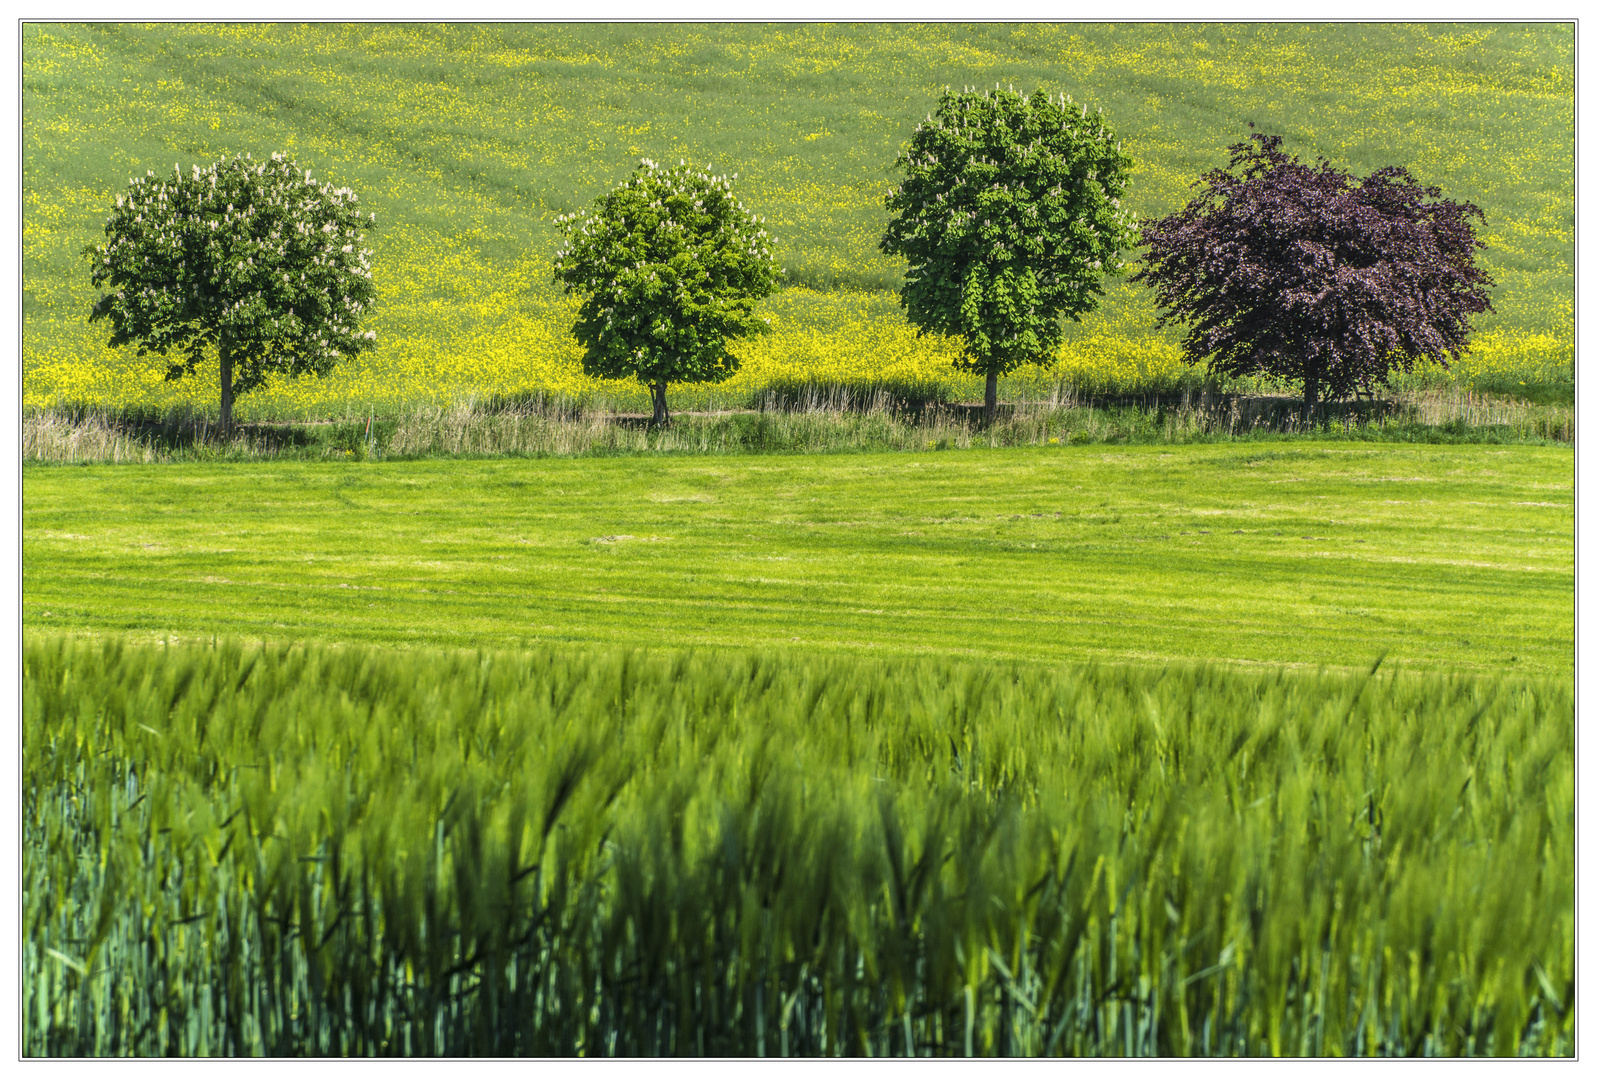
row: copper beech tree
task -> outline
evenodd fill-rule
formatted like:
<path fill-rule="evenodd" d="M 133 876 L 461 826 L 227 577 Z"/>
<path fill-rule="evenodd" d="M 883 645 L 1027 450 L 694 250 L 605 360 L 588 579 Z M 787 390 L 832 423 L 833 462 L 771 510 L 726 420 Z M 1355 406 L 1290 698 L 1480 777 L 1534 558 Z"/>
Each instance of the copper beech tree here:
<path fill-rule="evenodd" d="M 1466 348 L 1473 315 L 1492 310 L 1487 291 L 1493 280 L 1473 260 L 1483 246 L 1473 227 L 1485 217 L 1475 205 L 1442 199 L 1439 188 L 1421 186 L 1402 166 L 1386 166 L 1361 179 L 1322 160 L 1312 167 L 1281 150 L 1282 137 L 1257 133 L 1230 148 L 1230 165 L 1201 177 L 1199 193 L 1182 210 L 1144 225 L 1145 260 L 1132 280 L 1153 286 L 1161 309 L 1159 324 L 1184 323 L 1183 360 L 1194 365 L 1207 359 L 1211 373 L 1226 375 L 1264 374 L 1303 382 L 1305 421 L 1311 418 L 1323 396 L 1339 397 L 1387 383 L 1390 373 L 1426 357 L 1445 366 Z"/>
<path fill-rule="evenodd" d="M 92 308 L 90 320 L 110 320 L 112 346 L 135 344 L 139 353 L 180 354 L 167 370 L 168 380 L 192 374 L 207 354 L 215 352 L 220 370 L 220 410 L 223 429 L 231 428 L 234 397 L 261 385 L 271 373 L 327 375 L 337 362 L 373 346 L 376 333 L 358 328 L 374 297 L 369 251 L 360 246 L 376 215 L 361 215 L 352 190 L 317 181 L 289 157 L 276 153 L 263 162 L 241 155 L 162 180 L 147 172 L 118 197 L 105 227 L 106 243 L 87 247 L 93 286 L 109 289 Z"/>

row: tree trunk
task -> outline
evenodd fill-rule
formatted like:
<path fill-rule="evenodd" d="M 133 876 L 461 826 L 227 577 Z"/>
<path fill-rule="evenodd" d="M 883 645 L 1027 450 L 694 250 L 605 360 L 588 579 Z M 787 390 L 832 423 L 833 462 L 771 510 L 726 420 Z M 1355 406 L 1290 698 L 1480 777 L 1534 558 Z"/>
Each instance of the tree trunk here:
<path fill-rule="evenodd" d="M 1304 396 L 1303 419 L 1305 427 L 1312 426 L 1319 399 L 1319 373 L 1317 369 L 1311 368 L 1305 371 L 1304 384 Z"/>
<path fill-rule="evenodd" d="M 668 425 L 670 419 L 666 399 L 666 384 L 664 380 L 651 384 L 651 394 L 653 410 L 652 426 L 661 427 Z"/>
<path fill-rule="evenodd" d="M 990 427 L 995 419 L 997 403 L 997 371 L 989 370 L 986 375 L 984 406 L 985 423 Z"/>
<path fill-rule="evenodd" d="M 221 426 L 224 438 L 230 437 L 232 429 L 233 388 L 231 348 L 226 332 L 219 336 L 218 351 L 220 364 L 221 396 Z"/>

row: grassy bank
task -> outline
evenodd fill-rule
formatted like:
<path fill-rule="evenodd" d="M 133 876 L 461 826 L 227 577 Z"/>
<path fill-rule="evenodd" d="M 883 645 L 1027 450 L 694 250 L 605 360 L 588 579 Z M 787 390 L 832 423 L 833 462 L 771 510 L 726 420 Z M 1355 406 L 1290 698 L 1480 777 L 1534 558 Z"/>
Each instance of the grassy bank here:
<path fill-rule="evenodd" d="M 1080 446 L 757 457 L 646 455 L 607 458 L 306 462 L 25 468 L 23 475 L 23 622 L 25 631 L 289 640 L 508 647 L 542 643 L 781 647 L 892 655 L 924 653 L 1045 661 L 1120 660 L 1365 666 L 1381 652 L 1410 665 L 1568 674 L 1573 668 L 1573 460 L 1568 447 L 1366 444 L 1345 441 L 1128 447 Z"/>
<path fill-rule="evenodd" d="M 393 409 L 297 423 L 245 423 L 227 438 L 208 412 L 49 408 L 30 411 L 23 418 L 22 454 L 24 462 L 130 463 L 349 459 L 403 460 L 447 456 L 784 453 L 888 451 L 1067 444 L 1175 444 L 1292 438 L 1421 443 L 1572 443 L 1575 434 L 1573 400 L 1540 402 L 1447 390 L 1407 394 L 1394 399 L 1330 404 L 1309 424 L 1300 415 L 1300 401 L 1290 397 L 1192 391 L 1180 394 L 1101 399 L 1079 397 L 1067 388 L 1048 397 L 1003 404 L 995 423 L 987 424 L 976 406 L 947 400 L 941 393 L 894 393 L 894 388 L 847 386 L 768 391 L 701 412 L 679 412 L 664 431 L 649 428 L 646 414 L 619 412 L 614 401 L 534 395 L 519 399 Z"/>
<path fill-rule="evenodd" d="M 1573 704 L 1569 677 L 1350 674 L 886 662 L 795 654 L 451 653 L 90 643 L 32 634 L 23 659 L 23 1053 L 106 1055 L 1470 1055 L 1573 1053 Z"/>

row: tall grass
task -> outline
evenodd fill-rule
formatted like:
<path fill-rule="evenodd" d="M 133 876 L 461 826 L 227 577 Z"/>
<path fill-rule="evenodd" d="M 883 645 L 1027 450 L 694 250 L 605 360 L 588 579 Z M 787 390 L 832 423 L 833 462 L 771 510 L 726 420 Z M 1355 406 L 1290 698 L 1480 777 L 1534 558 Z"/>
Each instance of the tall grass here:
<path fill-rule="evenodd" d="M 934 389 L 793 384 L 695 412 L 679 412 L 666 429 L 652 429 L 640 414 L 618 411 L 615 401 L 532 395 L 510 399 L 460 400 L 314 422 L 245 424 L 226 436 L 209 414 L 185 408 L 168 411 L 61 408 L 32 409 L 23 416 L 23 461 L 73 463 L 521 455 L 571 456 L 668 452 L 701 454 L 949 449 L 1077 443 L 1173 443 L 1303 435 L 1388 441 L 1475 442 L 1573 441 L 1574 406 L 1536 403 L 1451 388 L 1403 394 L 1392 400 L 1338 403 L 1327 407 L 1313 423 L 1304 423 L 1293 397 L 1189 391 L 1176 394 L 1094 399 L 1057 384 L 1050 393 L 1013 402 L 989 426 L 976 408 L 951 401 Z"/>
<path fill-rule="evenodd" d="M 1570 1054 L 1573 1035 L 1573 712 L 1570 680 L 1116 668 L 1050 669 L 746 654 L 397 653 L 355 648 L 162 647 L 32 636 L 25 645 L 23 694 L 24 1054 L 1139 1055 Z"/>

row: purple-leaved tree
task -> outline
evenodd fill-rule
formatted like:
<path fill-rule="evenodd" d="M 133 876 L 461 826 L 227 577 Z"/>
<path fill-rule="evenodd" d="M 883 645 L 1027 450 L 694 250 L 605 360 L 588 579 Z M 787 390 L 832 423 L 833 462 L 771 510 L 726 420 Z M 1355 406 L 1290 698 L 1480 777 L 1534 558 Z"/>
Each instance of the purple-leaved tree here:
<path fill-rule="evenodd" d="M 1486 290 L 1494 282 L 1473 260 L 1480 247 L 1471 219 L 1485 222 L 1478 206 L 1442 199 L 1438 187 L 1421 187 L 1402 166 L 1386 166 L 1361 179 L 1322 160 L 1311 168 L 1281 150 L 1281 137 L 1257 133 L 1230 147 L 1231 163 L 1200 178 L 1200 193 L 1179 211 L 1144 225 L 1145 264 L 1131 279 L 1154 287 L 1161 310 L 1158 324 L 1185 323 L 1184 360 L 1191 365 L 1208 359 L 1210 372 L 1226 375 L 1265 374 L 1303 381 L 1305 419 L 1311 418 L 1321 399 L 1385 385 L 1394 367 L 1410 372 L 1415 361 L 1429 357 L 1444 367 L 1466 347 L 1472 315 L 1492 310 Z"/>

